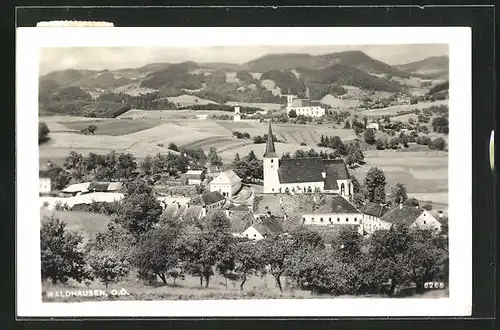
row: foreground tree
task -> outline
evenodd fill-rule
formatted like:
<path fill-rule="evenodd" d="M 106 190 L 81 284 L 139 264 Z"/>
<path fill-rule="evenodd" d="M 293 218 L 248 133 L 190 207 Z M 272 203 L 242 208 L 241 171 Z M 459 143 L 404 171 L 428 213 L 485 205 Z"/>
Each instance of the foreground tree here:
<path fill-rule="evenodd" d="M 281 276 L 285 273 L 288 260 L 291 256 L 293 252 L 293 241 L 286 237 L 278 237 L 274 239 L 265 240 L 262 242 L 263 246 L 265 264 L 269 265 L 269 271 L 274 278 L 279 289 L 283 291 L 281 280 Z"/>
<path fill-rule="evenodd" d="M 374 129 L 370 128 L 368 128 L 364 133 L 364 139 L 366 143 L 370 144 L 374 144 L 376 140 L 375 137 L 375 133 Z"/>
<path fill-rule="evenodd" d="M 240 290 L 243 290 L 244 285 L 246 282 L 249 275 L 263 275 L 265 271 L 262 247 L 258 242 L 243 242 L 236 245 L 234 250 L 235 260 L 235 265 L 234 270 L 235 272 L 241 280 Z"/>
<path fill-rule="evenodd" d="M 58 282 L 65 283 L 71 278 L 79 282 L 89 277 L 85 267 L 84 255 L 78 246 L 82 241 L 82 236 L 79 235 L 66 229 L 66 224 L 55 217 L 42 217 L 40 234 L 41 242 L 41 274 L 43 280 L 50 279 L 54 284 Z"/>
<path fill-rule="evenodd" d="M 49 140 L 51 138 L 47 135 L 51 132 L 50 131 L 47 126 L 46 123 L 42 122 L 39 122 L 38 126 L 39 142 L 38 140 L 39 145 Z"/>

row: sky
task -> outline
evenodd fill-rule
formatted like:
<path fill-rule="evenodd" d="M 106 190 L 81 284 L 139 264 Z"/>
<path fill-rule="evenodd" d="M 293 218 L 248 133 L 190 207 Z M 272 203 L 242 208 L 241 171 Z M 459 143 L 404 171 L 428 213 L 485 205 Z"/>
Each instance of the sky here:
<path fill-rule="evenodd" d="M 448 44 L 407 44 L 405 45 L 371 45 L 295 46 L 225 46 L 203 47 L 117 47 L 110 48 L 98 47 L 58 48 L 41 48 L 40 53 L 40 74 L 45 74 L 52 71 L 70 69 L 89 69 L 98 70 L 107 69 L 112 70 L 124 68 L 140 67 L 149 63 L 165 62 L 170 63 L 177 63 L 186 61 L 205 62 L 221 62 L 242 64 L 268 54 L 289 53 L 305 53 L 316 55 L 349 50 L 359 50 L 376 59 L 391 65 L 402 64 L 421 60 L 427 57 L 434 56 L 448 55 Z"/>

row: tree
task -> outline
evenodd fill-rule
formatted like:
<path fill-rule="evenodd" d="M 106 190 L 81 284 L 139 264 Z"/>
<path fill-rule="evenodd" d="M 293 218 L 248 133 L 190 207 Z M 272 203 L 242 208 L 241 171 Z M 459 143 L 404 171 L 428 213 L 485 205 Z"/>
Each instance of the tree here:
<path fill-rule="evenodd" d="M 370 202 L 381 203 L 385 203 L 385 192 L 386 178 L 384 172 L 380 169 L 376 167 L 372 167 L 367 173 L 365 177 L 364 183 L 365 189 L 366 187 L 367 198 Z"/>
<path fill-rule="evenodd" d="M 289 152 L 285 152 L 284 154 L 283 152 L 281 159 L 287 159 L 291 158 L 291 156 Z"/>
<path fill-rule="evenodd" d="M 178 146 L 174 143 L 169 143 L 168 148 L 168 149 L 179 152 L 179 150 Z"/>
<path fill-rule="evenodd" d="M 297 118 L 297 114 L 295 110 L 293 109 L 288 112 L 288 116 L 291 118 Z"/>
<path fill-rule="evenodd" d="M 97 126 L 95 125 L 89 125 L 87 128 L 88 132 L 93 135 L 94 135 L 97 128 Z"/>
<path fill-rule="evenodd" d="M 423 205 L 422 208 L 423 209 L 428 211 L 432 210 L 432 205 L 431 203 L 427 203 Z"/>
<path fill-rule="evenodd" d="M 355 176 L 351 174 L 350 176 L 351 182 L 353 189 L 353 193 L 357 193 L 361 192 L 361 186 L 358 180 Z"/>
<path fill-rule="evenodd" d="M 399 142 L 397 138 L 393 137 L 392 139 L 391 137 L 390 144 L 390 148 L 395 149 L 397 149 L 399 145 Z"/>
<path fill-rule="evenodd" d="M 116 169 L 114 178 L 119 180 L 128 179 L 132 178 L 137 167 L 137 162 L 136 164 L 135 157 L 130 153 L 119 153 L 116 159 Z"/>
<path fill-rule="evenodd" d="M 213 267 L 218 264 L 228 260 L 233 248 L 234 239 L 230 231 L 231 224 L 223 211 L 216 211 L 209 214 L 206 218 L 202 228 L 194 227 L 188 227 L 181 232 L 179 239 L 178 248 L 180 259 L 184 261 L 183 268 L 192 275 L 200 277 L 200 287 L 205 279 L 205 286 L 208 288 L 211 275 L 213 274 Z"/>
<path fill-rule="evenodd" d="M 42 122 L 39 122 L 38 126 L 39 130 L 38 132 L 39 136 L 39 145 L 49 140 L 51 138 L 47 135 L 51 132 L 50 131 L 47 126 L 46 123 Z"/>
<path fill-rule="evenodd" d="M 286 265 L 288 260 L 293 252 L 293 241 L 286 237 L 276 237 L 278 238 L 267 240 L 262 240 L 263 247 L 265 264 L 269 265 L 269 271 L 275 279 L 276 283 L 281 291 L 283 290 L 281 280 L 281 276 L 285 273 L 286 269 Z"/>
<path fill-rule="evenodd" d="M 344 125 L 344 129 L 351 129 L 351 126 L 348 120 L 347 119 Z"/>
<path fill-rule="evenodd" d="M 95 237 L 86 246 L 85 258 L 90 268 L 90 272 L 93 277 L 99 279 L 107 288 L 110 283 L 115 283 L 123 279 L 129 274 L 130 266 L 128 259 L 128 255 L 130 244 L 129 235 L 121 228 L 117 228 L 111 225 L 104 233 L 97 233 Z"/>
<path fill-rule="evenodd" d="M 429 143 L 429 148 L 432 149 L 440 150 L 444 150 L 446 146 L 446 141 L 442 138 L 440 137 L 433 140 Z"/>
<path fill-rule="evenodd" d="M 201 169 L 205 168 L 208 158 L 207 156 L 201 148 L 196 148 L 198 149 L 191 149 L 185 150 L 186 157 L 188 161 L 191 168 L 192 169 Z M 216 165 L 219 166 L 221 165 Z"/>
<path fill-rule="evenodd" d="M 391 193 L 391 200 L 394 204 L 403 203 L 408 199 L 406 187 L 402 184 L 398 182 L 395 187 L 392 188 Z"/>
<path fill-rule="evenodd" d="M 164 284 L 167 284 L 167 279 L 169 272 L 177 266 L 179 262 L 177 251 L 177 241 L 180 231 L 175 229 L 175 227 L 168 226 L 163 228 L 155 228 L 145 233 L 133 250 L 132 264 L 144 273 L 152 273 L 158 276 Z"/>
<path fill-rule="evenodd" d="M 129 183 L 127 187 L 128 193 L 122 201 L 122 203 L 116 215 L 113 216 L 113 220 L 121 225 L 137 239 L 143 234 L 152 228 L 159 220 L 159 218 L 163 211 L 159 201 L 155 197 L 151 188 L 143 181 L 137 180 L 137 181 Z"/>
<path fill-rule="evenodd" d="M 222 159 L 217 153 L 216 149 L 213 147 L 211 147 L 209 151 L 208 158 L 209 164 L 212 166 L 219 167 L 223 165 L 222 160 Z"/>
<path fill-rule="evenodd" d="M 256 275 L 263 274 L 265 270 L 264 269 L 263 252 L 260 244 L 255 242 L 244 242 L 236 245 L 235 250 L 235 264 L 234 271 L 238 274 L 240 279 L 241 279 L 240 290 L 243 290 L 244 285 L 249 275 Z"/>
<path fill-rule="evenodd" d="M 376 141 L 375 146 L 376 144 L 376 149 L 379 150 L 384 150 L 385 148 L 385 142 L 380 138 L 379 137 Z"/>
<path fill-rule="evenodd" d="M 66 224 L 54 216 L 49 217 L 45 216 L 41 222 L 40 236 L 41 242 L 41 274 L 43 280 L 50 279 L 54 284 L 58 282 L 65 283 L 71 278 L 79 282 L 89 277 L 85 269 L 85 264 L 84 255 L 77 246 L 82 243 L 82 236 L 66 229 Z"/>
<path fill-rule="evenodd" d="M 419 201 L 415 198 L 409 198 L 403 203 L 406 205 L 412 207 L 416 207 L 420 205 Z"/>
<path fill-rule="evenodd" d="M 141 170 L 144 174 L 149 176 L 149 175 L 153 174 L 153 158 L 149 155 L 148 154 L 140 164 L 140 168 Z"/>

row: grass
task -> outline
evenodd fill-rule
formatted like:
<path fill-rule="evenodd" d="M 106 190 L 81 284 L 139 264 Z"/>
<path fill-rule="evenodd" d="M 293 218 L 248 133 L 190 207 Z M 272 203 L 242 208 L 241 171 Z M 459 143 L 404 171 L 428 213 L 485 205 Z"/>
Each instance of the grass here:
<path fill-rule="evenodd" d="M 112 121 L 108 120 L 104 121 L 98 120 L 91 120 L 71 122 L 64 122 L 60 124 L 62 124 L 70 129 L 79 131 L 82 129 L 86 128 L 90 125 L 95 125 L 97 128 L 95 132 L 96 135 L 105 135 L 116 136 L 125 135 L 148 129 L 154 127 L 158 125 L 158 121 L 141 121 L 121 119 Z"/>
<path fill-rule="evenodd" d="M 421 109 L 431 107 L 431 106 L 448 105 L 448 100 L 437 100 L 433 102 L 423 102 L 415 104 L 391 106 L 389 107 L 378 109 L 363 110 L 359 115 L 370 117 L 377 117 L 386 115 L 397 116 L 397 111 L 407 111 L 415 109 Z"/>

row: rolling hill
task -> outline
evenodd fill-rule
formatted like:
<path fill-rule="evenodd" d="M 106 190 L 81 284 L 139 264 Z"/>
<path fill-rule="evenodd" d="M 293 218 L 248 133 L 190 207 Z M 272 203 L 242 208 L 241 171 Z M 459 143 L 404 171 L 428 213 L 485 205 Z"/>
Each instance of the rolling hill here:
<path fill-rule="evenodd" d="M 394 66 L 399 70 L 409 73 L 409 74 L 423 76 L 436 79 L 441 79 L 445 80 L 448 79 L 449 67 L 449 56 L 435 56 L 433 57 L 429 57 L 419 61 L 398 65 Z"/>
<path fill-rule="evenodd" d="M 409 74 L 387 64 L 383 62 L 374 59 L 360 51 L 346 51 L 314 56 L 309 54 L 273 54 L 267 55 L 246 63 L 242 65 L 242 69 L 253 72 L 264 72 L 272 70 L 304 69 L 317 70 L 321 70 L 336 64 L 344 65 L 356 68 L 367 73 L 380 74 L 389 74 L 395 76 L 408 77 Z"/>

